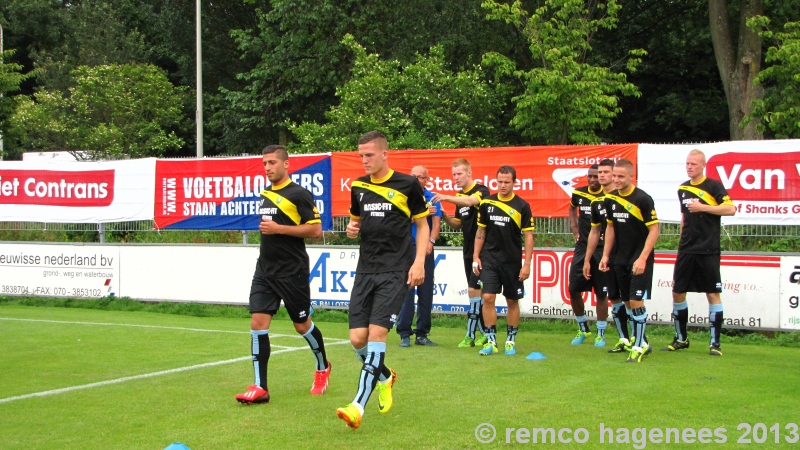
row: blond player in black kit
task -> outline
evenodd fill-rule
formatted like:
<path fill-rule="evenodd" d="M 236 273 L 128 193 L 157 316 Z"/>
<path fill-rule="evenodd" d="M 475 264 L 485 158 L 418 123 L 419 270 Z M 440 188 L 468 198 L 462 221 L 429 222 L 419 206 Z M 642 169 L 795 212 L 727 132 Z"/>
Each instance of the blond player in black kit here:
<path fill-rule="evenodd" d="M 467 280 L 470 308 L 468 314 L 467 333 L 457 347 L 464 348 L 484 345 L 487 341 L 482 312 L 483 303 L 479 278 L 472 270 L 473 253 L 475 236 L 478 228 L 477 223 L 478 208 L 481 201 L 490 195 L 488 188 L 474 181 L 472 175 L 471 165 L 466 159 L 458 158 L 452 164 L 452 176 L 460 191 L 454 196 L 438 193 L 434 195 L 432 202 L 447 202 L 456 205 L 456 212 L 454 217 L 448 216 L 442 207 L 442 219 L 453 229 L 462 231 L 463 241 L 462 245 L 465 275 Z M 482 336 L 476 339 L 476 331 L 480 331 Z"/>
<path fill-rule="evenodd" d="M 645 339 L 647 315 L 644 301 L 651 299 L 654 262 L 654 247 L 659 235 L 658 220 L 652 197 L 632 184 L 634 171 L 632 163 L 626 159 L 620 159 L 616 164 L 612 173 L 617 192 L 605 195 L 605 199 L 608 226 L 606 230 L 604 252 L 599 268 L 604 271 L 613 264 L 621 299 L 631 311 L 634 343 L 630 350 L 627 362 L 636 363 L 641 362 L 643 356 L 653 351 Z M 612 250 L 616 251 L 615 261 L 610 261 Z"/>
<path fill-rule="evenodd" d="M 358 263 L 349 308 L 350 341 L 359 360 L 363 363 L 355 399 L 349 404 L 336 410 L 337 416 L 353 429 L 359 428 L 371 392 L 377 387 L 379 391 L 378 408 L 381 413 L 386 413 L 393 407 L 392 387 L 398 375 L 385 365 L 386 339 L 400 312 L 408 289 L 423 283 L 425 277 L 424 268 L 429 232 L 427 221 L 428 211 L 422 187 L 415 177 L 393 171 L 388 164 L 388 142 L 382 133 L 375 131 L 364 134 L 359 140 L 358 152 L 367 174 L 352 182 L 351 189 L 350 221 L 346 229 L 349 238 L 361 237 Z M 416 225 L 416 247 L 411 242 L 411 221 Z"/>
<path fill-rule="evenodd" d="M 733 216 L 736 212 L 736 208 L 723 185 L 719 181 L 707 178 L 704 173 L 706 158 L 702 151 L 695 149 L 689 152 L 686 162 L 686 169 L 689 180 L 679 186 L 678 195 L 681 202 L 681 228 L 679 248 L 673 276 L 673 316 L 676 332 L 674 340 L 661 351 L 675 351 L 689 348 L 689 341 L 686 329 L 688 318 L 687 292 L 705 292 L 709 305 L 710 340 L 709 353 L 713 356 L 721 356 L 720 335 L 723 319 L 723 308 L 721 300 L 722 285 L 720 271 L 720 236 L 721 216 Z"/>

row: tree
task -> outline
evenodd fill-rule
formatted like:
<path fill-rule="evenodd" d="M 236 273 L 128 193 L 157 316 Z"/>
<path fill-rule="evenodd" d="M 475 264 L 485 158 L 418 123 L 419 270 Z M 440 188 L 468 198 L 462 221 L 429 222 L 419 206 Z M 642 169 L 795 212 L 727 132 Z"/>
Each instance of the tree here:
<path fill-rule="evenodd" d="M 14 50 L 5 50 L 0 56 L 0 141 L 7 135 L 8 121 L 12 115 L 16 105 L 15 99 L 7 94 L 18 92 L 23 81 L 36 75 L 35 71 L 26 74 L 22 73 L 23 67 L 19 64 L 6 62 L 14 54 Z M 5 159 L 5 149 L 4 145 L 0 154 L 0 159 Z"/>
<path fill-rule="evenodd" d="M 762 38 L 747 26 L 747 19 L 763 14 L 763 0 L 742 0 L 739 5 L 740 9 L 738 20 L 738 42 L 735 46 L 731 26 L 732 17 L 729 8 L 729 0 L 709 0 L 709 18 L 713 47 L 728 106 L 730 134 L 730 140 L 754 140 L 763 139 L 763 135 L 758 129 L 755 122 L 751 121 L 742 126 L 743 119 L 751 113 L 753 101 L 763 99 L 763 88 L 755 80 L 760 70 L 762 59 Z"/>
<path fill-rule="evenodd" d="M 181 110 L 183 88 L 174 88 L 162 71 L 151 65 L 126 64 L 91 67 L 82 66 L 72 71 L 74 86 L 65 94 L 55 91 L 40 91 L 32 98 L 23 98 L 11 120 L 12 126 L 23 146 L 33 150 L 69 150 L 78 155 L 86 153 L 93 159 L 137 158 L 164 155 L 167 151 L 179 149 L 183 143 L 174 131 L 182 117 Z"/>
<path fill-rule="evenodd" d="M 443 48 L 439 46 L 432 47 L 428 56 L 418 54 L 416 62 L 404 66 L 398 61 L 384 61 L 376 54 L 370 54 L 350 35 L 346 35 L 342 42 L 355 53 L 356 59 L 348 81 L 336 92 L 341 102 L 326 113 L 328 123 L 320 124 L 311 121 L 289 127 L 299 141 L 296 147 L 306 152 L 339 151 L 352 148 L 360 135 L 366 130 L 379 129 L 386 133 L 393 148 L 438 148 L 481 147 L 501 144 L 501 126 L 498 119 L 504 105 L 502 87 L 497 88 L 485 80 L 479 70 L 452 72 L 446 68 Z"/>
<path fill-rule="evenodd" d="M 597 66 L 587 61 L 592 48 L 592 38 L 600 28 L 613 29 L 616 25 L 619 6 L 616 1 L 547 0 L 531 15 L 523 9 L 519 0 L 509 5 L 487 0 L 482 5 L 489 11 L 488 18 L 514 24 L 528 40 L 531 53 L 538 66 L 528 70 L 520 69 L 510 58 L 495 52 L 484 54 L 484 64 L 495 66 L 498 76 L 511 76 L 523 85 L 524 91 L 513 98 L 516 114 L 511 122 L 519 132 L 538 143 L 555 144 L 578 143 L 599 143 L 600 139 L 596 132 L 607 128 L 612 124 L 612 120 L 620 111 L 617 94 L 639 96 L 637 87 L 628 82 L 624 73 L 614 73 L 609 68 Z M 626 64 L 628 72 L 634 72 L 645 50 L 632 50 Z"/>
<path fill-rule="evenodd" d="M 712 48 L 707 13 L 708 6 L 706 1 L 666 2 L 658 0 L 619 0 L 618 27 L 612 30 L 600 30 L 594 40 L 592 59 L 595 64 L 613 68 L 625 61 L 629 48 L 644 48 L 648 54 L 627 79 L 641 91 L 641 97 L 620 97 L 621 112 L 613 121 L 613 126 L 601 133 L 604 142 L 703 142 L 727 140 L 729 136 L 727 104 Z"/>
<path fill-rule="evenodd" d="M 251 69 L 240 74 L 239 79 L 247 85 L 243 88 L 225 90 L 231 107 L 227 113 L 241 117 L 240 131 L 262 130 L 283 143 L 293 138 L 286 128 L 287 123 L 325 122 L 325 112 L 339 101 L 335 91 L 348 79 L 353 63 L 353 52 L 341 41 L 346 34 L 350 34 L 369 51 L 405 66 L 417 60 L 417 53 L 427 53 L 431 47 L 441 44 L 446 65 L 453 70 L 470 69 L 488 49 L 508 52 L 523 61 L 525 56 L 518 53 L 524 47 L 509 25 L 487 26 L 480 8 L 480 0 L 409 0 L 401 3 L 391 0 L 272 0 L 269 9 L 260 10 L 258 26 L 252 30 L 243 29 L 233 32 L 244 58 L 259 60 Z"/>
<path fill-rule="evenodd" d="M 764 132 L 767 126 L 778 138 L 800 138 L 800 57 L 800 22 L 786 22 L 783 32 L 773 32 L 768 29 L 770 22 L 768 17 L 759 16 L 748 19 L 748 26 L 759 34 L 761 38 L 774 41 L 776 45 L 768 47 L 765 61 L 773 64 L 760 71 L 754 82 L 767 87 L 765 98 L 753 100 L 751 113 L 743 120 L 747 125 L 754 124 L 758 132 Z"/>

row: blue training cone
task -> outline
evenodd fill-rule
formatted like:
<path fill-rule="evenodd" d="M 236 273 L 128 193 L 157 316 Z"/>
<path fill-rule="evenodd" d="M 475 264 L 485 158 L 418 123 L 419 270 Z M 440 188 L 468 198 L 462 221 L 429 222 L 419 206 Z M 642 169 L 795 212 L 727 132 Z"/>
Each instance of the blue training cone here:
<path fill-rule="evenodd" d="M 165 448 L 164 450 L 191 450 L 181 442 L 174 442 Z"/>
<path fill-rule="evenodd" d="M 529 360 L 543 360 L 547 358 L 542 354 L 543 353 L 538 352 L 533 352 L 527 356 L 526 359 Z"/>

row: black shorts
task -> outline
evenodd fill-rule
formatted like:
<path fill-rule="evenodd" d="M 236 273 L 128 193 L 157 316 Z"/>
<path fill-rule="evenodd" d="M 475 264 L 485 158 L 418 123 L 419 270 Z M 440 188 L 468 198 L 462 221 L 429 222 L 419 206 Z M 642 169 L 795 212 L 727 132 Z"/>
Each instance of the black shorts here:
<path fill-rule="evenodd" d="M 274 315 L 279 308 L 282 299 L 291 319 L 294 323 L 305 323 L 310 316 L 310 289 L 307 275 L 300 275 L 284 277 L 267 277 L 257 269 L 252 281 L 249 299 L 250 313 L 260 313 Z"/>
<path fill-rule="evenodd" d="M 614 269 L 621 300 L 625 301 L 634 300 L 649 300 L 652 296 L 652 283 L 654 262 L 649 260 L 643 273 L 639 275 L 632 275 L 632 268 L 633 264 L 615 264 Z"/>
<path fill-rule="evenodd" d="M 499 266 L 483 263 L 480 275 L 480 279 L 482 284 L 482 292 L 492 294 L 498 294 L 502 293 L 507 300 L 518 300 L 524 297 L 524 289 L 523 282 L 519 280 L 519 273 L 521 268 L 503 266 Z"/>
<path fill-rule="evenodd" d="M 720 255 L 716 254 L 685 254 L 679 252 L 677 258 L 674 268 L 673 279 L 674 283 L 672 292 L 681 294 L 689 292 L 710 293 L 722 293 L 722 287 L 720 269 Z"/>
<path fill-rule="evenodd" d="M 621 298 L 620 293 L 619 287 L 616 276 L 616 273 L 613 266 L 610 266 L 608 271 L 605 272 L 597 270 L 603 280 L 602 282 L 605 287 L 602 288 L 606 298 L 610 300 L 617 300 Z"/>
<path fill-rule="evenodd" d="M 464 261 L 464 265 L 465 273 L 468 283 L 469 288 L 477 289 L 481 289 L 480 279 L 479 276 L 474 273 L 472 265 L 473 262 L 472 257 L 466 258 L 465 256 Z"/>
<path fill-rule="evenodd" d="M 609 272 L 603 272 L 599 270 L 599 263 L 602 253 L 597 253 L 591 258 L 590 267 L 590 278 L 588 281 L 583 275 L 583 268 L 585 256 L 585 248 L 584 251 L 576 249 L 570 266 L 569 281 L 569 292 L 587 292 L 593 289 L 598 299 L 605 299 L 609 290 L 609 286 L 612 276 L 609 276 Z M 613 284 L 616 289 L 616 283 Z"/>
<path fill-rule="evenodd" d="M 391 329 L 394 325 L 402 306 L 409 287 L 406 283 L 408 278 L 408 271 L 397 271 L 381 273 L 357 273 L 355 277 L 349 305 L 349 329 L 360 328 L 367 328 L 371 325 L 376 325 Z"/>

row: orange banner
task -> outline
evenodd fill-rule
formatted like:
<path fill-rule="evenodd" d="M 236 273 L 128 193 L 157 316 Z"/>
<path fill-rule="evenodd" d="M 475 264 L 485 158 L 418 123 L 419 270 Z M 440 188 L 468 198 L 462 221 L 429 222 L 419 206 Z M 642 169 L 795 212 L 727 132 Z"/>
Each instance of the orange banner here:
<path fill-rule="evenodd" d="M 568 206 L 573 188 L 587 185 L 586 174 L 589 167 L 605 158 L 616 160 L 624 158 L 631 160 L 635 168 L 638 144 L 625 144 L 621 145 L 500 147 L 472 149 L 423 150 L 406 150 L 390 151 L 389 166 L 396 171 L 408 173 L 414 165 L 427 166 L 430 178 L 427 188 L 433 192 L 439 192 L 451 195 L 458 191 L 452 179 L 451 171 L 452 163 L 456 158 L 465 158 L 470 162 L 474 180 L 488 187 L 493 194 L 497 189 L 495 176 L 498 168 L 503 165 L 511 165 L 517 170 L 517 182 L 515 192 L 530 203 L 534 217 L 568 217 Z M 354 152 L 332 153 L 332 199 L 334 216 L 347 216 L 350 204 L 350 184 L 365 173 L 358 154 Z M 453 205 L 443 205 L 450 215 L 454 214 Z"/>

